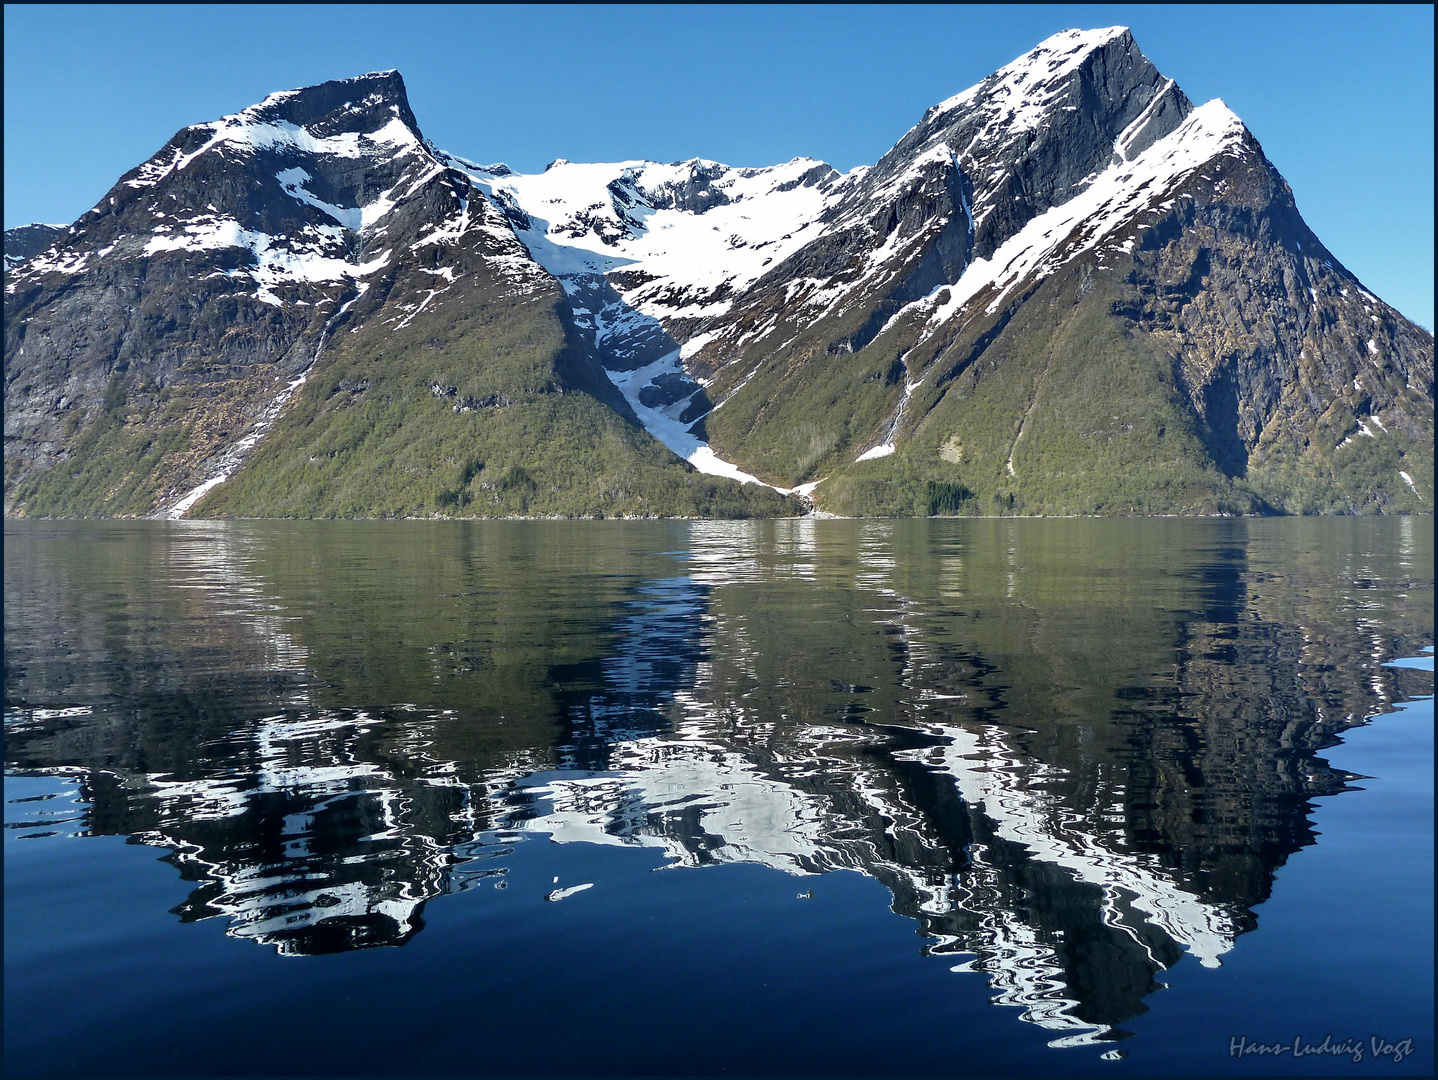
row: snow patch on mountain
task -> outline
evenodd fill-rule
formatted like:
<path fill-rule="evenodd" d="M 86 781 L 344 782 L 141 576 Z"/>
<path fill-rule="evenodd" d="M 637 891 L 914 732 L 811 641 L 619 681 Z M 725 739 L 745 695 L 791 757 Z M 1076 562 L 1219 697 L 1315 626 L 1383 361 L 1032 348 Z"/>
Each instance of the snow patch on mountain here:
<path fill-rule="evenodd" d="M 810 324 L 838 316 L 883 294 L 951 224 L 952 213 L 929 214 L 914 221 L 913 208 L 926 204 L 958 203 L 971 244 L 989 217 L 1015 197 L 1015 163 L 1022 163 L 1035 136 L 1067 113 L 1079 111 L 1093 91 L 1084 72 L 1095 67 L 1094 53 L 1133 42 L 1124 27 L 1061 32 L 979 83 L 937 105 L 871 171 L 853 173 L 833 189 L 833 205 L 809 236 L 837 236 L 854 256 L 840 271 L 823 279 L 797 278 L 788 282 L 787 310 Z M 1169 106 L 1181 116 L 1190 106 L 1172 80 L 1158 80 L 1142 109 L 1114 139 L 1113 163 L 1126 163 Z M 1101 180 L 1101 169 L 1068 186 L 1064 199 L 1067 203 Z M 748 327 L 732 347 L 763 333 Z M 925 297 L 930 304 L 943 288 L 956 284 L 952 278 Z M 914 312 L 912 301 L 897 317 Z"/>
<path fill-rule="evenodd" d="M 719 457 L 709 446 L 688 430 L 688 426 L 677 418 L 690 398 L 667 407 L 653 407 L 644 403 L 640 392 L 662 375 L 683 375 L 679 354 L 675 351 L 648 365 L 631 371 L 606 371 L 611 380 L 624 396 L 645 429 L 667 447 L 702 473 L 773 487 Z M 774 488 L 785 493 L 788 489 Z"/>
<path fill-rule="evenodd" d="M 17 268 L 43 252 L 67 229 L 68 225 L 32 222 L 5 230 L 4 268 L 7 273 Z"/>
<path fill-rule="evenodd" d="M 160 514 L 163 519 L 179 520 L 201 499 L 213 489 L 228 480 L 272 425 L 275 418 L 306 380 L 308 370 L 291 380 L 273 399 L 256 424 L 246 435 L 225 451 L 218 466 L 218 472 L 193 488 L 172 506 Z"/>
<path fill-rule="evenodd" d="M 859 455 L 855 463 L 890 456 L 895 452 L 898 434 L 910 400 L 914 391 L 920 387 L 924 380 L 906 381 L 900 400 L 883 438 L 879 444 Z M 902 363 L 904 356 L 898 359 Z"/>
<path fill-rule="evenodd" d="M 886 322 L 882 331 L 917 311 L 928 310 L 927 328 L 931 333 L 966 308 L 980 294 L 989 298 L 985 311 L 993 314 L 1021 283 L 1042 278 L 1073 258 L 1096 248 L 1147 211 L 1165 211 L 1173 206 L 1173 189 L 1200 167 L 1222 154 L 1245 154 L 1243 123 L 1217 98 L 1193 111 L 1174 132 L 1150 146 L 1132 161 L 1121 161 L 1107 168 L 1079 196 L 1032 219 L 988 258 L 973 261 L 955 284 L 938 287 L 928 295 L 903 307 Z"/>
<path fill-rule="evenodd" d="M 1127 28 L 1117 26 L 1094 30 L 1067 30 L 1054 35 L 999 71 L 929 110 L 919 125 L 930 129 L 934 144 L 919 151 L 920 160 L 927 153 L 952 153 L 957 165 L 971 172 L 975 189 L 970 217 L 979 224 L 993 211 L 1006 186 L 1007 174 L 993 169 L 993 164 L 1007 159 L 1010 151 L 1051 120 L 1055 113 L 1073 106 L 1074 78 L 1091 54 L 1128 34 Z M 982 122 L 965 146 L 949 146 L 951 116 L 956 121 L 966 112 L 975 111 Z M 896 177 L 887 186 L 891 194 L 901 187 L 905 177 Z M 1124 134 L 1131 142 L 1145 125 L 1139 123 Z M 1154 104 L 1167 93 L 1171 85 L 1154 97 Z"/>
<path fill-rule="evenodd" d="M 392 252 L 388 250 L 362 264 L 356 264 L 333 253 L 343 250 L 342 228 L 338 226 L 310 226 L 299 236 L 277 238 L 261 232 L 243 229 L 233 218 L 203 216 L 184 226 L 184 231 L 173 235 L 158 233 L 147 242 L 142 254 L 150 256 L 167 251 L 200 251 L 227 248 L 247 248 L 253 255 L 254 265 L 226 271 L 215 271 L 231 278 L 247 276 L 258 284 L 257 299 L 279 307 L 283 302 L 273 288 L 299 281 L 320 282 L 367 276 L 381 269 L 389 263 Z"/>
<path fill-rule="evenodd" d="M 113 253 L 119 258 L 240 248 L 250 253 L 236 269 L 217 269 L 212 273 L 253 282 L 255 299 L 278 307 L 297 299 L 284 297 L 282 287 L 369 277 L 409 251 L 429 245 L 449 245 L 480 232 L 485 255 L 498 276 L 526 295 L 549 287 L 549 277 L 530 257 L 499 210 L 489 207 L 485 200 L 461 197 L 459 210 L 426 223 L 417 236 L 385 244 L 389 215 L 451 171 L 397 116 L 372 132 L 319 137 L 298 127 L 276 122 L 269 110 L 300 92 L 286 91 L 234 116 L 201 128 L 215 132 L 200 150 L 167 162 L 159 156 L 139 171 L 147 187 L 193 160 L 208 147 L 239 146 L 252 150 L 285 150 L 270 159 L 279 188 L 298 203 L 322 212 L 323 219 L 268 232 L 243 225 L 233 213 L 216 213 L 214 205 L 171 212 L 160 187 L 136 234 L 124 233 L 101 249 L 77 244 L 49 252 L 23 266 L 24 275 L 54 273 L 73 275 L 87 272 Z M 373 165 L 388 170 L 387 188 L 369 194 L 360 205 L 341 205 L 319 197 L 310 188 L 326 168 L 325 155 L 368 155 Z M 383 103 L 384 95 L 372 94 L 344 108 L 367 109 Z"/>
<path fill-rule="evenodd" d="M 1115 153 L 1124 161 L 1130 160 L 1129 148 L 1165 101 L 1167 97 L 1177 86 L 1173 79 L 1167 79 L 1165 84 L 1138 116 L 1119 134 L 1114 143 Z"/>
<path fill-rule="evenodd" d="M 516 230 L 536 260 L 558 278 L 635 268 L 643 280 L 615 285 L 630 305 L 647 315 L 669 319 L 706 318 L 729 311 L 731 297 L 743 291 L 767 270 L 817 236 L 816 220 L 832 200 L 829 193 L 838 174 L 812 159 L 801 158 L 770 168 L 732 168 L 700 159 L 672 164 L 638 161 L 591 164 L 557 162 L 542 174 L 472 175 L 472 179 L 502 202 L 506 197 L 526 213 L 529 225 Z M 675 192 L 696 189 L 713 201 L 700 211 L 676 206 Z"/>
<path fill-rule="evenodd" d="M 285 192 L 297 200 L 320 210 L 350 231 L 359 232 L 363 226 L 364 209 L 359 207 L 345 208 L 320 200 L 307 190 L 304 185 L 314 178 L 302 168 L 295 167 L 283 170 L 276 174 L 276 178 Z"/>
<path fill-rule="evenodd" d="M 126 185 L 133 188 L 152 187 L 174 172 L 183 170 L 202 155 L 219 149 L 251 154 L 261 150 L 286 151 L 346 158 L 391 157 L 400 149 L 412 151 L 422 149 L 422 141 L 401 118 L 399 104 L 389 105 L 393 118 L 373 132 L 343 132 L 328 136 L 316 136 L 304 127 L 287 122 L 259 118 L 273 105 L 297 91 L 287 91 L 267 98 L 258 105 L 211 123 L 192 126 L 189 131 L 210 133 L 210 137 L 195 150 L 187 152 L 176 146 L 167 160 L 156 157 L 139 169 Z"/>

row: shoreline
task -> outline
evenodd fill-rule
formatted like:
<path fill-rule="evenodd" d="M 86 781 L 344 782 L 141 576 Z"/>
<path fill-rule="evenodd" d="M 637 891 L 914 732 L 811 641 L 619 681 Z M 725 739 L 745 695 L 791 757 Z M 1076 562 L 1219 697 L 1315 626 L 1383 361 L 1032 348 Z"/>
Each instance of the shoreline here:
<path fill-rule="evenodd" d="M 4 516 L 4 522 L 107 521 L 186 523 L 255 522 L 285 521 L 290 522 L 480 522 L 671 521 L 738 522 L 823 520 L 878 522 L 923 521 L 998 521 L 1002 520 L 1045 521 L 1068 520 L 1230 520 L 1432 518 L 1434 513 L 1310 514 L 1116 514 L 1034 515 L 1016 514 L 994 515 L 939 515 L 899 517 L 853 517 L 817 511 L 778 517 L 706 517 L 670 515 L 541 515 L 450 517 L 445 516 L 309 517 L 258 517 L 172 518 L 151 515 L 75 517 Z"/>

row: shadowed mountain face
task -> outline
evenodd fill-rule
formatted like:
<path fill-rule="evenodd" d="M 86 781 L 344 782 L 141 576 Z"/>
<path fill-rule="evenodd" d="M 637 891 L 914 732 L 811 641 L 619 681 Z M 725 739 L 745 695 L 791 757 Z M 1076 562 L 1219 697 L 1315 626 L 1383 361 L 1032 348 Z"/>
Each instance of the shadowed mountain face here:
<path fill-rule="evenodd" d="M 396 71 L 279 93 L 234 116 L 184 129 L 67 231 L 7 236 L 5 493 L 7 514 L 37 516 L 261 516 L 770 515 L 796 512 L 798 504 L 758 485 L 697 477 L 674 453 L 705 473 L 802 490 L 822 509 L 853 516 L 1184 513 L 1431 513 L 1433 338 L 1365 289 L 1305 226 L 1288 187 L 1241 121 L 1217 99 L 1196 107 L 1120 27 L 1058 33 L 980 83 L 931 108 L 875 165 L 843 174 L 808 158 L 762 169 L 693 162 L 554 163 L 541 175 L 519 175 L 442 152 L 423 139 Z"/>
<path fill-rule="evenodd" d="M 1066 1044 L 1112 1039 L 1185 952 L 1211 967 L 1240 947 L 1285 860 L 1314 841 L 1311 799 L 1343 792 L 1350 779 L 1321 756 L 1345 730 L 1426 687 L 1429 675 L 1382 666 L 1431 643 L 1431 533 L 1408 522 L 815 522 L 628 526 L 324 525 L 163 523 L 12 525 L 6 540 L 6 769 L 80 776 L 84 833 L 125 835 L 162 848 L 193 891 L 173 912 L 182 921 L 222 918 L 230 934 L 298 956 L 404 943 L 424 929 L 424 904 L 438 895 L 504 885 L 518 845 L 547 840 L 566 854 L 612 847 L 656 848 L 670 865 L 760 864 L 801 878 L 847 868 L 881 881 L 933 956 L 948 956 Z"/>

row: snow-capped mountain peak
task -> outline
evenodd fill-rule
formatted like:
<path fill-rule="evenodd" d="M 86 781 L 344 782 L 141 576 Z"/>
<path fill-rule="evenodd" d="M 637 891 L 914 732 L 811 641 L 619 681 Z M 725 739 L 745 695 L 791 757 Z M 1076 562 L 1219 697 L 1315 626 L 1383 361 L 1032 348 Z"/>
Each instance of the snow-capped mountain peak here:
<path fill-rule="evenodd" d="M 249 251 L 237 264 L 219 269 L 227 276 L 252 281 L 256 299 L 278 307 L 287 287 L 362 279 L 389 264 L 391 252 L 383 219 L 448 171 L 428 150 L 410 109 L 401 75 L 391 70 L 273 94 L 241 112 L 183 129 L 155 156 L 123 177 L 105 200 L 71 227 L 69 240 L 23 268 L 22 274 L 79 274 L 105 260 L 183 252 Z M 239 184 L 218 181 L 238 173 L 245 179 Z"/>
<path fill-rule="evenodd" d="M 931 332 L 968 307 L 975 296 L 984 298 L 984 311 L 993 314 L 1020 283 L 1041 278 L 1060 264 L 1107 243 L 1111 250 L 1131 251 L 1138 234 L 1120 235 L 1128 228 L 1139 228 L 1143 214 L 1159 215 L 1173 207 L 1175 187 L 1218 156 L 1243 154 L 1247 129 L 1221 100 L 1216 99 L 1194 110 L 1177 129 L 1129 161 L 1119 160 L 1099 174 L 1079 196 L 1034 218 L 987 258 L 975 259 L 951 288 L 941 285 L 925 298 L 906 306 L 886 323 L 885 330 L 913 311 L 929 309 L 927 325 Z"/>
<path fill-rule="evenodd" d="M 188 127 L 173 140 L 167 150 L 136 170 L 122 183 L 133 188 L 151 187 L 174 172 L 181 171 L 207 152 L 250 154 L 266 150 L 282 154 L 288 151 L 338 158 L 373 158 L 422 149 L 422 139 L 407 101 L 403 81 L 398 72 L 382 72 L 307 88 L 273 93 L 257 104 L 216 121 Z"/>
<path fill-rule="evenodd" d="M 5 230 L 5 268 L 7 272 L 18 267 L 43 251 L 68 229 L 68 225 L 33 222 Z"/>
<path fill-rule="evenodd" d="M 553 280 L 529 257 L 504 218 L 464 176 L 434 155 L 417 127 L 398 72 L 382 72 L 271 95 L 242 112 L 180 130 L 154 157 L 121 178 L 106 197 L 45 250 L 7 273 L 7 299 L 78 291 L 105 297 L 100 363 L 127 349 L 116 370 L 141 369 L 160 387 L 196 361 L 234 374 L 237 414 L 203 433 L 204 461 L 185 464 L 185 480 L 162 492 L 146 510 L 177 518 L 235 472 L 298 392 L 342 321 L 402 331 L 424 312 L 454 305 L 460 294 L 499 295 L 520 306 L 539 294 L 557 295 Z M 137 279 L 167 319 L 150 319 L 133 299 Z M 46 390 L 60 408 L 80 396 L 68 382 L 64 391 Z M 166 320 L 194 328 L 164 339 Z M 267 370 L 265 378 L 248 377 L 247 367 Z M 35 423 L 53 423 L 46 412 Z"/>
<path fill-rule="evenodd" d="M 973 103 L 983 95 L 1003 103 L 1014 111 L 1014 125 L 1022 131 L 1033 127 L 1041 117 L 1039 106 L 1070 78 L 1094 51 L 1116 41 L 1133 44 L 1127 27 L 1115 26 L 1096 30 L 1067 29 L 1046 39 L 1028 53 L 1006 65 L 980 82 L 934 106 L 924 115 L 926 121 Z"/>

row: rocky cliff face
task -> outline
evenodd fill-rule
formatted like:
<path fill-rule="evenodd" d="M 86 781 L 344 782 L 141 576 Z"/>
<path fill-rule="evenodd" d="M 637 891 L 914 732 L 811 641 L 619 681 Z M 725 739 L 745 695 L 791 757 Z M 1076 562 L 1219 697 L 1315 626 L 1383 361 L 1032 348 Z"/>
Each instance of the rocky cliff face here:
<path fill-rule="evenodd" d="M 309 369 L 325 329 L 389 259 L 365 260 L 363 206 L 419 162 L 420 140 L 396 73 L 274 96 L 242 114 L 180 131 L 154 158 L 129 173 L 45 255 L 19 268 L 7 282 L 7 490 L 71 458 L 74 438 L 96 424 L 92 417 L 108 407 L 118 429 L 149 427 L 163 440 L 182 430 L 184 445 L 130 470 L 142 490 L 112 509 L 144 511 L 202 481 L 201 462 L 224 448 L 275 401 L 277 388 Z M 338 93 L 340 114 L 312 131 L 303 125 Z M 112 458 L 129 447 L 89 447 Z M 383 186 L 361 190 L 368 172 Z M 113 500 L 111 492 L 97 493 L 101 508 Z"/>
<path fill-rule="evenodd" d="M 699 480 L 635 430 L 635 423 L 701 471 L 801 492 L 823 508 L 849 514 L 1432 511 L 1432 337 L 1365 289 L 1304 225 L 1289 189 L 1243 124 L 1217 100 L 1197 108 L 1120 27 L 1058 34 L 982 82 L 931 109 L 877 164 L 844 175 L 808 158 L 758 170 L 705 162 L 556 163 L 528 177 L 442 153 L 422 139 L 395 72 L 279 94 L 234 117 L 184 130 L 47 250 L 15 267 L 7 283 L 6 508 L 17 513 L 184 513 L 212 485 L 204 513 L 774 512 L 779 496 Z M 420 452 L 405 447 L 438 423 L 440 434 Z M 626 449 L 595 452 L 600 428 Z M 377 453 L 372 431 L 396 433 Z M 456 428 L 444 407 L 472 417 Z"/>

